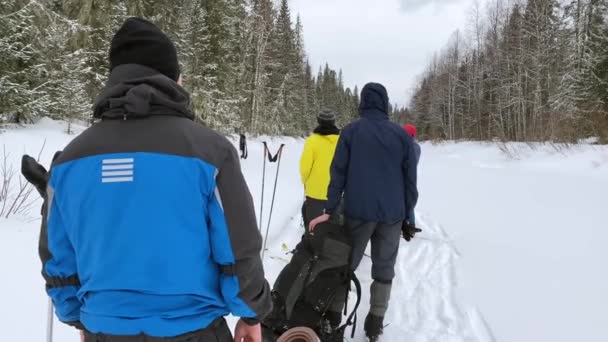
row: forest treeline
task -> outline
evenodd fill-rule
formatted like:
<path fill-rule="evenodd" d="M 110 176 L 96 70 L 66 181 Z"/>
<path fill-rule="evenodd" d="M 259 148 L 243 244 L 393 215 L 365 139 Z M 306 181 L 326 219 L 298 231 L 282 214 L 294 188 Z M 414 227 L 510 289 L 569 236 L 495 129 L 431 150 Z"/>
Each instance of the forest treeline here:
<path fill-rule="evenodd" d="M 329 108 L 339 112 L 338 124 L 342 126 L 358 116 L 358 89 L 345 87 L 342 73 L 326 65 L 318 70 L 313 70 L 307 58 L 303 41 L 303 26 L 300 19 L 293 20 L 287 0 L 276 3 L 270 0 L 178 0 L 174 1 L 144 0 L 0 0 L 0 122 L 27 123 L 43 116 L 71 120 L 90 120 L 91 106 L 108 76 L 107 55 L 112 34 L 128 16 L 142 16 L 154 22 L 172 38 L 177 46 L 186 89 L 191 93 L 193 109 L 201 122 L 224 133 L 246 132 L 260 134 L 303 135 L 309 133 L 316 125 L 315 117 L 321 108 Z"/>

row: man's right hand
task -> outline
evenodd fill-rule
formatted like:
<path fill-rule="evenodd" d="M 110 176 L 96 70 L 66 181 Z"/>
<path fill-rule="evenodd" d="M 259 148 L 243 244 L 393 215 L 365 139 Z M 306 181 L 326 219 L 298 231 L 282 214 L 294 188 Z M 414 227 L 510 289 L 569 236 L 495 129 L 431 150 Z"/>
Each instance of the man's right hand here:
<path fill-rule="evenodd" d="M 249 325 L 240 319 L 237 324 L 235 328 L 235 335 L 234 342 L 262 342 L 261 324 Z"/>
<path fill-rule="evenodd" d="M 324 214 L 316 218 L 311 221 L 309 226 L 309 230 L 311 234 L 314 233 L 315 228 L 320 224 L 326 222 L 330 219 L 330 215 L 328 214 Z"/>

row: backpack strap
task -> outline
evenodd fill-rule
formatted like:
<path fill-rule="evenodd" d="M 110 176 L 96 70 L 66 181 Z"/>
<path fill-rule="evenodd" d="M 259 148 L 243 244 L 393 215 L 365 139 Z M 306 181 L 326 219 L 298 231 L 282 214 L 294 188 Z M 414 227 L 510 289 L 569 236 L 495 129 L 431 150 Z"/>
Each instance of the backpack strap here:
<path fill-rule="evenodd" d="M 357 299 L 353 309 L 346 322 L 343 326 L 338 329 L 345 330 L 349 326 L 353 326 L 351 334 L 351 338 L 354 338 L 355 330 L 356 330 L 357 314 L 356 314 L 359 306 L 361 302 L 362 291 L 360 282 L 352 270 L 350 274 L 351 281 L 355 284 Z"/>

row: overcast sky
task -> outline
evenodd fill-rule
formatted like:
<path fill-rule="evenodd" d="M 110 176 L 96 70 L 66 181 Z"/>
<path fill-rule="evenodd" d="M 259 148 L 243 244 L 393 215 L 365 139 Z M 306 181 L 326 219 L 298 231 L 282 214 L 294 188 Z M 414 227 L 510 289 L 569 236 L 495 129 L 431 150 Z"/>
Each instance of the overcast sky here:
<path fill-rule="evenodd" d="M 466 21 L 474 0 L 290 0 L 293 18 L 299 13 L 304 24 L 304 35 L 307 53 L 316 74 L 319 66 L 327 62 L 334 68 L 343 70 L 346 85 L 353 88 L 356 83 L 360 88 L 366 83 L 371 81 L 383 83 L 387 88 L 392 102 L 406 105 L 417 77 L 423 72 L 431 56 L 446 44 L 451 34 L 457 29 L 464 30 Z"/>

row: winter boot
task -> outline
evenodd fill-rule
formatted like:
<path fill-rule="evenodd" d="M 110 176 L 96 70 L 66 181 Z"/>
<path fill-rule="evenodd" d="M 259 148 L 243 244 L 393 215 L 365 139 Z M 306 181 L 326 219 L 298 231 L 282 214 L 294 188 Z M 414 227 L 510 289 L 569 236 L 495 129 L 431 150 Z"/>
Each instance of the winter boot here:
<path fill-rule="evenodd" d="M 369 342 L 375 342 L 379 341 L 379 337 L 383 334 L 383 317 L 374 315 L 369 313 L 365 320 L 364 327 L 365 333 L 367 337 Z"/>
<path fill-rule="evenodd" d="M 388 308 L 392 285 L 390 281 L 382 281 L 374 280 L 370 289 L 370 311 L 365 321 L 364 328 L 367 336 L 370 342 L 378 341 L 379 336 L 382 334 L 383 326 L 383 319 Z"/>

